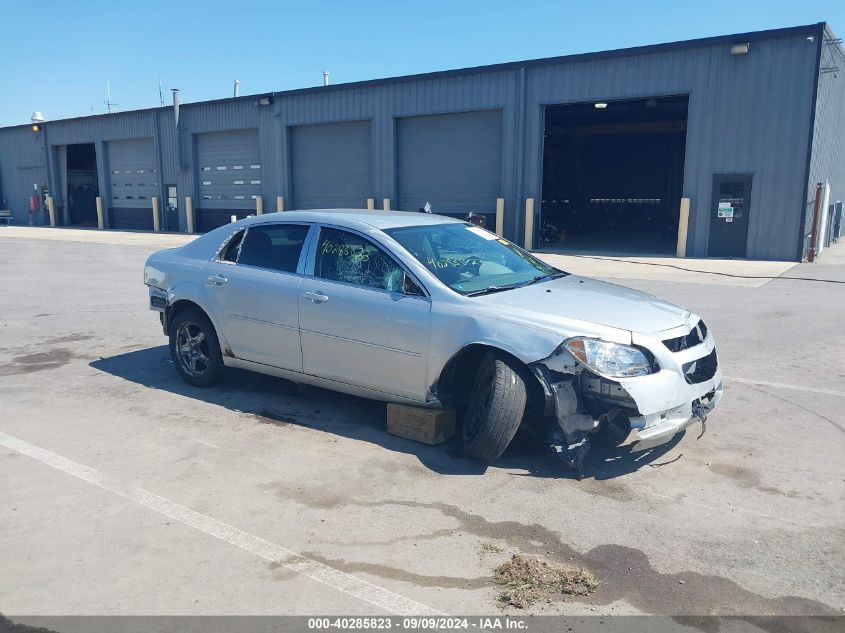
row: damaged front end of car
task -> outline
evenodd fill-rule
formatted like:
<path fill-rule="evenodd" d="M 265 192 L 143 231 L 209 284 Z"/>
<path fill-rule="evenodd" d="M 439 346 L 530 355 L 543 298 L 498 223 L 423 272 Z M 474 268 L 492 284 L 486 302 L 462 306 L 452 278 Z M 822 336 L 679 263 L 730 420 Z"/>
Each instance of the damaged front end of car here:
<path fill-rule="evenodd" d="M 544 418 L 548 445 L 561 461 L 581 475 L 583 462 L 591 447 L 591 437 L 603 429 L 624 439 L 632 430 L 637 432 L 635 450 L 644 450 L 662 444 L 695 422 L 702 423 L 702 434 L 707 415 L 717 404 L 722 394 L 722 380 L 712 336 L 699 318 L 692 317 L 683 327 L 650 335 L 632 334 L 630 344 L 616 343 L 596 338 L 578 337 L 567 339 L 548 357 L 531 364 L 530 368 L 539 380 L 545 395 Z"/>

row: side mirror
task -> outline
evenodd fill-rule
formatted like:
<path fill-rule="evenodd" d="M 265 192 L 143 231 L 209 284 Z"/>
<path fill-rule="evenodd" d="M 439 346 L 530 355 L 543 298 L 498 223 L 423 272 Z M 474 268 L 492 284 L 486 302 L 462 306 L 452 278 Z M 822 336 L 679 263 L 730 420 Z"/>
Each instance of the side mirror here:
<path fill-rule="evenodd" d="M 403 294 L 411 296 L 424 296 L 424 293 L 414 281 L 409 277 L 407 273 L 403 273 L 403 281 L 402 290 Z"/>

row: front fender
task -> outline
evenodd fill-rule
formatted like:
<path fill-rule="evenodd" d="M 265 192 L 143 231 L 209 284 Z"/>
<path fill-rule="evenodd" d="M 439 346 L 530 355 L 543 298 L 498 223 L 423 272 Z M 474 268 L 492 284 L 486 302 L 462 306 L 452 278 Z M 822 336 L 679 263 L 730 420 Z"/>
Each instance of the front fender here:
<path fill-rule="evenodd" d="M 444 315 L 432 313 L 432 319 L 430 351 L 427 375 L 427 384 L 431 386 L 437 384 L 443 372 L 450 362 L 467 348 L 473 345 L 482 345 L 503 351 L 518 359 L 526 365 L 538 359 L 550 356 L 563 340 L 561 335 L 500 320 L 488 319 L 482 316 L 463 314 L 456 317 L 456 314 Z"/>

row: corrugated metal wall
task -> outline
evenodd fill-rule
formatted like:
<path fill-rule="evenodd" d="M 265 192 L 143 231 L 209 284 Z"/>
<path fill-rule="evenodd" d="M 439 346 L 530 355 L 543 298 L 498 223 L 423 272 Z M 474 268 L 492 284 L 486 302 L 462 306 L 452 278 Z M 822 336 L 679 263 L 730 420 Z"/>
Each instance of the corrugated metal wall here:
<path fill-rule="evenodd" d="M 801 240 L 801 254 L 805 257 L 812 226 L 812 203 L 817 183 L 830 183 L 830 204 L 840 201 L 845 201 L 845 53 L 842 48 L 836 41 L 836 37 L 830 29 L 825 29 L 823 37 L 819 43 L 820 48 L 818 85 L 811 157 L 807 185 L 807 206 L 808 212 L 805 219 L 804 239 Z"/>
<path fill-rule="evenodd" d="M 0 129 L 0 207 L 13 210 L 15 223 L 24 224 L 28 222 L 28 210 L 29 198 L 34 192 L 33 185 L 45 186 L 48 181 L 42 132 L 36 135 L 29 126 Z M 41 224 L 45 211 L 33 220 Z"/>
<path fill-rule="evenodd" d="M 661 55 L 647 55 L 550 66 L 529 70 L 527 80 L 526 195 L 535 195 L 541 175 L 540 171 L 542 105 L 678 94 L 689 94 L 688 124 L 684 176 L 684 195 L 692 200 L 687 254 L 705 256 L 708 244 L 713 174 L 750 173 L 754 175 L 747 256 L 754 259 L 794 259 L 802 205 L 803 175 L 806 163 L 815 47 L 801 35 L 753 43 L 748 55 L 732 56 L 727 45 L 694 48 Z"/>
<path fill-rule="evenodd" d="M 688 255 L 704 256 L 707 252 L 713 174 L 752 173 L 754 178 L 747 256 L 760 259 L 795 259 L 803 209 L 817 46 L 806 37 L 819 31 L 818 25 L 728 38 L 546 60 L 272 94 L 262 103 L 258 96 L 182 105 L 178 151 L 171 108 L 49 122 L 44 130 L 51 153 L 51 182 L 58 182 L 55 146 L 76 142 L 98 142 L 98 156 L 104 156 L 102 143 L 119 138 L 154 137 L 162 184 L 176 184 L 182 201 L 187 194 L 198 200 L 196 134 L 228 130 L 258 129 L 262 170 L 261 191 L 267 210 L 273 210 L 275 197 L 293 195 L 290 128 L 303 125 L 368 120 L 372 131 L 372 197 L 398 200 L 397 126 L 402 117 L 493 110 L 501 112 L 501 194 L 506 200 L 506 234 L 513 239 L 521 234 L 525 198 L 541 199 L 543 115 L 545 105 L 679 94 L 689 94 L 689 114 L 683 194 L 692 199 Z M 8 164 L 4 172 L 34 158 L 17 157 L 35 143 L 23 132 L 0 130 L 0 166 Z M 752 41 L 748 55 L 732 56 L 729 51 L 732 41 Z M 107 165 L 101 165 L 101 191 L 107 190 Z M 432 169 L 432 188 L 436 188 L 437 172 Z M 3 172 L 4 191 L 9 177 Z"/>

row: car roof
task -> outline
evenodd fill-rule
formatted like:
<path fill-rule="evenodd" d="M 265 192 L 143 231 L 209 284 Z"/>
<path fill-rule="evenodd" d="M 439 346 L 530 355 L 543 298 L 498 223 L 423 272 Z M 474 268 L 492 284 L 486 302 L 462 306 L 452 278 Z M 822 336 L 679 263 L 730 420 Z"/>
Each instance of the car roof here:
<path fill-rule="evenodd" d="M 446 216 L 416 212 L 351 209 L 320 209 L 316 210 L 298 210 L 279 212 L 250 217 L 246 223 L 251 224 L 262 224 L 282 221 L 291 222 L 297 221 L 327 223 L 359 229 L 371 227 L 381 230 L 402 227 L 464 222 L 462 220 Z"/>

